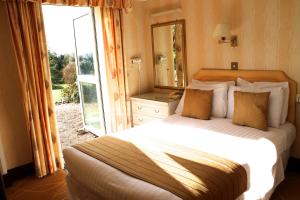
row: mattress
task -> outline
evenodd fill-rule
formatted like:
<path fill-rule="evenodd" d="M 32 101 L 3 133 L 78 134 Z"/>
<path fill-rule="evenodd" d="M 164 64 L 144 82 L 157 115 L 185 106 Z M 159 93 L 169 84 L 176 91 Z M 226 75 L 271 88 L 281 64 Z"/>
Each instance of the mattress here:
<path fill-rule="evenodd" d="M 279 129 L 271 128 L 266 132 L 247 127 L 239 126 L 232 124 L 230 119 L 216 118 L 207 121 L 183 117 L 179 115 L 174 115 L 164 120 L 150 123 L 133 128 L 113 135 L 114 136 L 122 139 L 132 135 L 137 135 L 144 134 L 148 137 L 153 137 L 203 151 L 231 160 L 244 166 L 247 172 L 248 180 L 248 190 L 238 199 L 269 199 L 274 187 L 278 185 L 284 178 L 284 163 L 282 156 L 291 146 L 296 136 L 296 131 L 294 126 L 289 123 L 282 125 Z M 69 176 L 94 194 L 107 199 L 122 199 L 126 200 L 151 199 L 170 199 L 179 200 L 180 198 L 169 192 L 151 184 L 137 179 L 130 176 L 71 147 L 64 150 L 64 155 L 69 173 Z"/>

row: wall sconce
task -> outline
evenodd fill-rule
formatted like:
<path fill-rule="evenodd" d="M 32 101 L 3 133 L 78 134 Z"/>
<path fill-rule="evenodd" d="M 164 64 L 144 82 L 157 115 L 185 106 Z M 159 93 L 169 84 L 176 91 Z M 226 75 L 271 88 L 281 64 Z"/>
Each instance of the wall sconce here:
<path fill-rule="evenodd" d="M 141 64 L 142 60 L 141 57 L 137 56 L 133 56 L 135 57 L 131 57 L 131 63 L 134 64 Z"/>
<path fill-rule="evenodd" d="M 224 43 L 231 43 L 231 47 L 236 47 L 238 45 L 237 40 L 237 36 L 235 35 L 231 35 L 231 33 L 228 25 L 226 24 L 217 24 L 217 25 L 214 31 L 214 34 L 213 34 L 215 38 L 219 39 L 219 44 Z"/>
<path fill-rule="evenodd" d="M 156 54 L 156 58 L 155 61 L 156 59 L 156 64 L 159 65 L 160 65 L 165 61 L 167 61 L 167 57 L 161 54 L 157 55 Z"/>

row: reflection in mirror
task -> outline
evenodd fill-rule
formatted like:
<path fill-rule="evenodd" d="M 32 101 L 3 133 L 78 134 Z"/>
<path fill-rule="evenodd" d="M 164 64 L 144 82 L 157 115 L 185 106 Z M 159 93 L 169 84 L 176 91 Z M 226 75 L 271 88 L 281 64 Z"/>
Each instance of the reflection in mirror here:
<path fill-rule="evenodd" d="M 167 88 L 182 89 L 185 87 L 186 74 L 185 73 L 185 33 L 184 20 L 180 20 L 182 21 L 178 21 L 152 25 L 152 33 L 153 53 L 154 71 L 155 83 L 155 87 Z"/>

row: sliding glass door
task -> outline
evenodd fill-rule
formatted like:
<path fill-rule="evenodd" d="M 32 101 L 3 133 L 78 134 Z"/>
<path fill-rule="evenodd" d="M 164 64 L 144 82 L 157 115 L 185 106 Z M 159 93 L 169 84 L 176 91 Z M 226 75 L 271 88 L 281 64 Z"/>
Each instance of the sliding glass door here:
<path fill-rule="evenodd" d="M 97 50 L 97 43 L 95 35 L 94 19 L 93 10 L 90 11 L 90 12 L 78 17 L 73 20 L 74 33 L 75 41 L 76 53 L 77 77 L 78 85 L 83 116 L 85 129 L 99 136 L 105 134 L 105 127 L 103 109 L 101 87 L 100 80 L 98 55 Z"/>

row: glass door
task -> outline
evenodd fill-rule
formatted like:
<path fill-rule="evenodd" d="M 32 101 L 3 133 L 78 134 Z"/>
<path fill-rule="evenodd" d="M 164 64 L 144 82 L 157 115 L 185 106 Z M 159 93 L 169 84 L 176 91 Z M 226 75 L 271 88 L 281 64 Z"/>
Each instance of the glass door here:
<path fill-rule="evenodd" d="M 97 46 L 95 34 L 94 17 L 92 8 L 90 12 L 77 18 L 73 19 L 74 34 L 76 51 L 77 80 L 80 95 L 80 99 L 82 110 L 84 122 L 84 128 L 89 131 L 99 136 L 105 134 L 105 127 L 103 111 L 102 97 L 100 80 L 99 67 L 98 57 L 97 50 Z"/>

